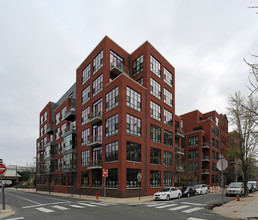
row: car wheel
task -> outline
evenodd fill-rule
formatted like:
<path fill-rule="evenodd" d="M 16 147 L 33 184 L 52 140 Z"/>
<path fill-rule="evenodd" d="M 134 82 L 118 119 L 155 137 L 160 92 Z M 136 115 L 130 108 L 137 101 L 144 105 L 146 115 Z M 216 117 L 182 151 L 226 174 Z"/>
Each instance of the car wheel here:
<path fill-rule="evenodd" d="M 190 197 L 190 193 L 187 193 L 187 197 Z"/>
<path fill-rule="evenodd" d="M 170 196 L 168 195 L 167 194 L 166 200 L 169 201 L 170 200 Z"/>
<path fill-rule="evenodd" d="M 194 192 L 194 196 L 198 195 L 196 194 L 198 193 Z"/>
<path fill-rule="evenodd" d="M 179 200 L 181 198 L 181 194 L 179 192 L 178 197 Z"/>

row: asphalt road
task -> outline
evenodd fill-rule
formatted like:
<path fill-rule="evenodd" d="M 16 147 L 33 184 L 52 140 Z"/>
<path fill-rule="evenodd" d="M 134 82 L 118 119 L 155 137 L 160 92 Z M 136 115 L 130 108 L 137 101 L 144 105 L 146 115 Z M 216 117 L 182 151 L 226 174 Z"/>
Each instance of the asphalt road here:
<path fill-rule="evenodd" d="M 15 214 L 3 219 L 8 220 L 41 220 L 45 219 L 52 220 L 52 219 L 59 220 L 78 220 L 83 219 L 92 220 L 90 219 L 98 220 L 102 219 L 112 220 L 116 219 L 131 220 L 142 219 L 155 220 L 160 218 L 165 219 L 180 220 L 178 219 L 197 220 L 203 220 L 207 219 L 216 220 L 222 220 L 227 218 L 215 215 L 208 209 L 208 205 L 221 203 L 221 194 L 211 194 L 203 195 L 187 198 L 175 199 L 168 201 L 154 201 L 126 204 L 117 204 L 105 202 L 91 201 L 68 198 L 61 197 L 50 195 L 28 192 L 12 190 L 6 190 L 6 204 L 12 207 L 16 213 Z M 233 197 L 226 197 L 225 200 L 228 201 L 234 199 Z"/>

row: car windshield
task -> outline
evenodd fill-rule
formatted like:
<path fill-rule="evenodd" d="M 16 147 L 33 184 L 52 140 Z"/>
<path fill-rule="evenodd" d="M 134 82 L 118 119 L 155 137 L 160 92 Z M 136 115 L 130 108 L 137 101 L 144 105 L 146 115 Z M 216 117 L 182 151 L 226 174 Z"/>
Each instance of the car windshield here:
<path fill-rule="evenodd" d="M 247 183 L 247 186 L 250 187 L 253 185 L 251 183 Z"/>
<path fill-rule="evenodd" d="M 201 186 L 199 185 L 194 186 L 195 189 L 201 188 Z"/>
<path fill-rule="evenodd" d="M 164 188 L 159 191 L 160 192 L 168 192 L 170 188 Z"/>
<path fill-rule="evenodd" d="M 230 188 L 241 188 L 241 184 L 239 183 L 232 183 L 227 187 Z"/>

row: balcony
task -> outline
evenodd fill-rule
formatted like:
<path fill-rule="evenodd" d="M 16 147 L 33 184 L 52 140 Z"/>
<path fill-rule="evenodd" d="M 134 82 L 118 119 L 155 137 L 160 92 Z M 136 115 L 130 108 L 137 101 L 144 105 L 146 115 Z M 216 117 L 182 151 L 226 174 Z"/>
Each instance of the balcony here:
<path fill-rule="evenodd" d="M 47 126 L 46 130 L 46 134 L 53 134 L 54 130 L 52 122 L 51 124 Z"/>
<path fill-rule="evenodd" d="M 102 122 L 102 112 L 100 111 L 96 112 L 94 112 L 91 114 L 89 114 L 88 118 L 88 122 L 86 122 L 92 125 L 97 124 Z"/>
<path fill-rule="evenodd" d="M 175 169 L 175 170 L 177 173 L 181 173 L 184 172 L 184 168 L 181 166 L 177 165 Z"/>
<path fill-rule="evenodd" d="M 38 147 L 38 151 L 41 152 L 43 151 L 43 145 L 40 144 Z"/>
<path fill-rule="evenodd" d="M 73 107 L 71 107 L 66 113 L 64 117 L 64 120 L 73 121 L 71 122 L 75 121 L 76 117 L 76 109 Z"/>
<path fill-rule="evenodd" d="M 102 144 L 102 136 L 95 136 L 91 137 L 89 141 L 88 146 L 91 147 L 101 146 Z"/>
<path fill-rule="evenodd" d="M 124 73 L 128 75 L 129 75 L 129 69 L 125 67 L 122 63 L 114 62 L 112 63 L 110 63 L 110 77 L 112 80 L 122 73 Z"/>
<path fill-rule="evenodd" d="M 49 147 L 54 146 L 54 144 L 53 140 L 49 140 L 51 141 L 46 142 L 45 148 Z"/>
<path fill-rule="evenodd" d="M 205 175 L 209 175 L 210 171 L 209 173 L 209 169 L 202 169 L 202 174 Z"/>
<path fill-rule="evenodd" d="M 69 164 L 65 165 L 64 163 L 63 168 L 63 172 L 66 173 L 72 173 L 77 172 L 76 165 L 76 161 L 73 161 L 72 164 Z"/>
<path fill-rule="evenodd" d="M 185 153 L 184 154 L 184 149 L 177 147 L 175 147 L 175 153 L 180 155 L 184 155 Z"/>
<path fill-rule="evenodd" d="M 180 138 L 184 138 L 184 133 L 181 129 L 177 128 L 176 127 L 175 135 Z"/>
<path fill-rule="evenodd" d="M 102 160 L 94 160 L 92 161 L 88 161 L 86 165 L 88 169 L 102 169 Z"/>
<path fill-rule="evenodd" d="M 209 143 L 203 143 L 202 148 L 203 149 L 209 149 L 210 148 Z"/>
<path fill-rule="evenodd" d="M 207 162 L 210 161 L 210 157 L 208 156 L 203 156 L 202 159 L 203 162 Z"/>
<path fill-rule="evenodd" d="M 65 137 L 71 134 L 77 134 L 76 129 L 76 127 L 75 126 L 71 126 L 63 133 L 62 137 Z"/>

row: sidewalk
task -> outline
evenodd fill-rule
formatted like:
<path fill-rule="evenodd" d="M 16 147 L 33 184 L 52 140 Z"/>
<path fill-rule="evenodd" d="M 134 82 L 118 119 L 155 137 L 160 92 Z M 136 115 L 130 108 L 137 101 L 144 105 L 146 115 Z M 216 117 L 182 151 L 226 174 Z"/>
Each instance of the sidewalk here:
<path fill-rule="evenodd" d="M 249 220 L 258 218 L 258 192 L 257 192 L 250 194 L 248 197 L 244 198 L 240 198 L 240 201 L 234 200 L 225 204 L 224 206 L 216 207 L 213 210 L 213 212 L 219 215 L 221 215 L 225 217 L 236 219 L 247 219 Z"/>

